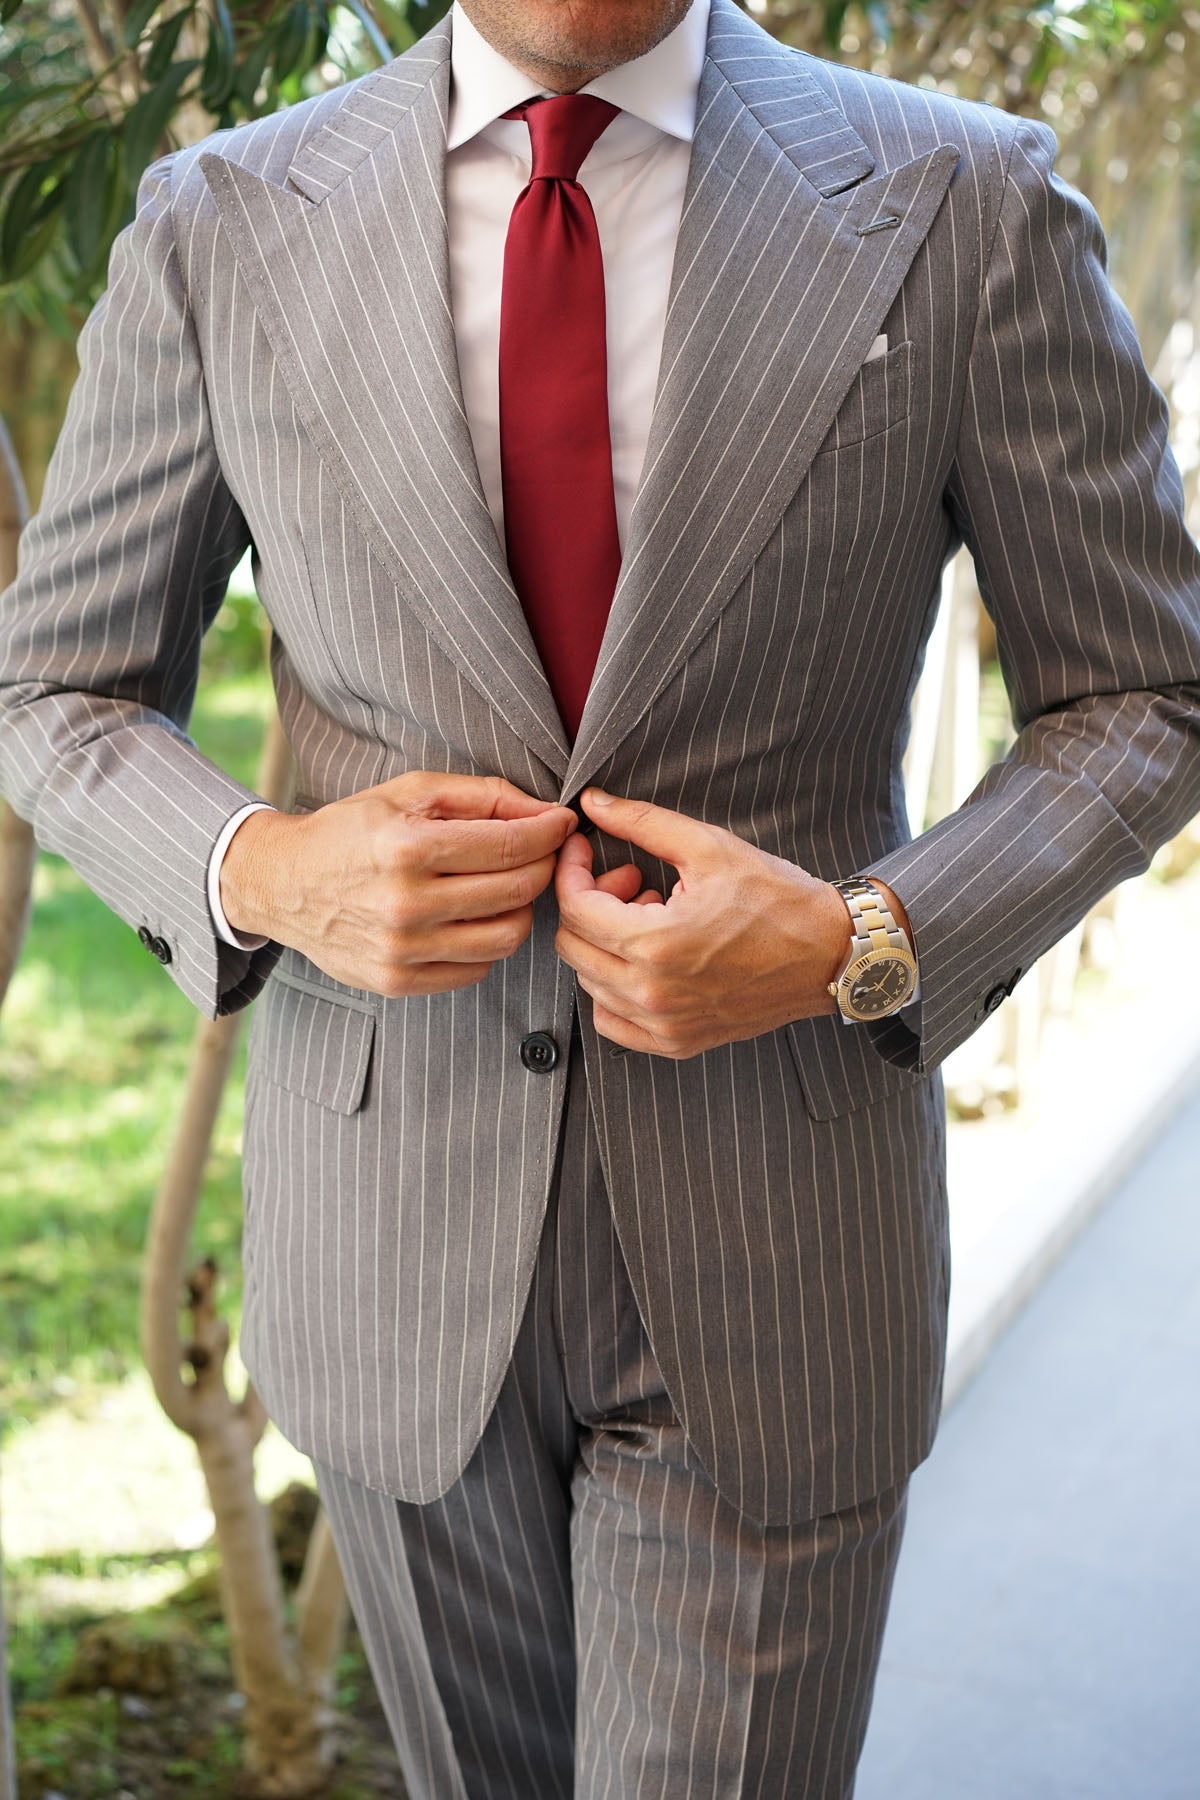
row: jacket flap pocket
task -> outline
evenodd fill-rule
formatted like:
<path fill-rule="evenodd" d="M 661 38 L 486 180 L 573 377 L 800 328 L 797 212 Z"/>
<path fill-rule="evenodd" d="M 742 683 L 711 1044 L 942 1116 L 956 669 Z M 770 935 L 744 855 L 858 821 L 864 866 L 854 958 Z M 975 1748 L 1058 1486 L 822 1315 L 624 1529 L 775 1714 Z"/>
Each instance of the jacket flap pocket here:
<path fill-rule="evenodd" d="M 880 1054 L 863 1025 L 846 1026 L 838 1016 L 824 1015 L 792 1022 L 785 1029 L 807 1109 L 814 1119 L 824 1121 L 849 1113 L 899 1091 L 928 1085 L 931 1078 L 910 1071 Z"/>
<path fill-rule="evenodd" d="M 849 390 L 818 453 L 834 451 L 866 440 L 886 430 L 907 416 L 911 405 L 914 342 L 906 339 L 879 357 L 864 362 Z"/>
<path fill-rule="evenodd" d="M 251 1052 L 254 1065 L 271 1082 L 342 1114 L 352 1114 L 362 1103 L 376 1025 L 375 1010 L 362 1000 L 329 991 L 277 967 L 256 1007 Z"/>

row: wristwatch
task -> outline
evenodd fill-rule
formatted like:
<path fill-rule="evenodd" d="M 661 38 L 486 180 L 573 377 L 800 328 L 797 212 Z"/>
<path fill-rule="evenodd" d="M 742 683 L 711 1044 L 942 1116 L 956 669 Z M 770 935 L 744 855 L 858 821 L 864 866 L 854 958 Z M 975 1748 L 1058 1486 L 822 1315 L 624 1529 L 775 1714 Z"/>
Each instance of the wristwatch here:
<path fill-rule="evenodd" d="M 864 876 L 858 875 L 831 883 L 844 898 L 852 920 L 852 937 L 848 957 L 837 979 L 829 983 L 828 991 L 836 1000 L 844 1023 L 877 1020 L 898 1010 L 909 1000 L 917 983 L 917 964 L 909 938 L 896 920 L 878 888 Z"/>

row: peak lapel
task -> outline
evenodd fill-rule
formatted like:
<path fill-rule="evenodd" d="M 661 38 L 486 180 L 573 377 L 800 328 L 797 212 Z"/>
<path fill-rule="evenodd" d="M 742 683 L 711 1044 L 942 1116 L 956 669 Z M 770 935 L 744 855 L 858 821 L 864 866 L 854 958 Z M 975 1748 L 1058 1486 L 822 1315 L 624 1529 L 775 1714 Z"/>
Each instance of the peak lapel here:
<path fill-rule="evenodd" d="M 482 492 L 461 393 L 450 303 L 443 171 L 449 75 L 449 28 L 444 25 L 368 83 L 299 153 L 285 189 L 213 154 L 201 158 L 206 179 L 302 423 L 370 544 L 432 636 L 468 679 L 557 776 L 567 767 L 566 739 Z"/>
<path fill-rule="evenodd" d="M 942 201 L 959 157 L 954 146 L 942 146 L 894 170 L 876 174 L 871 153 L 794 53 L 780 47 L 724 0 L 715 0 L 689 176 L 676 252 L 654 417 L 620 577 L 594 680 L 566 778 L 565 792 L 576 792 L 630 732 L 732 595 L 803 479 Z M 860 232 L 882 218 L 899 220 L 886 228 Z"/>

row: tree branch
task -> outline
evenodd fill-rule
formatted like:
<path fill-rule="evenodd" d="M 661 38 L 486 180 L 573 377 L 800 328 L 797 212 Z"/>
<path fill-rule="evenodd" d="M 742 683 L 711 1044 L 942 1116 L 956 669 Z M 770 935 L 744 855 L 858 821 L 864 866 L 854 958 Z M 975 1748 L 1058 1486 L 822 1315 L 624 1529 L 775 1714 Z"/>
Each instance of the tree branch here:
<path fill-rule="evenodd" d="M 303 1676 L 326 1702 L 332 1697 L 335 1663 L 344 1637 L 348 1614 L 348 1603 L 344 1581 L 327 1514 L 322 1508 L 317 1514 L 306 1553 L 302 1576 L 295 1598 L 299 1664 Z"/>

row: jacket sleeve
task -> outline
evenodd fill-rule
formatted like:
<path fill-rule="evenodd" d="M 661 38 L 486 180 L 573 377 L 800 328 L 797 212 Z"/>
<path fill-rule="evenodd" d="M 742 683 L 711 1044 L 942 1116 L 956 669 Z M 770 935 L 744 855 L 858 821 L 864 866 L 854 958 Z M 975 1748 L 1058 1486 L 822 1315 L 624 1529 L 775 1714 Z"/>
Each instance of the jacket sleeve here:
<path fill-rule="evenodd" d="M 201 641 L 249 538 L 244 519 L 222 476 L 211 433 L 201 361 L 176 255 L 171 206 L 171 158 L 145 172 L 133 221 L 114 244 L 107 291 L 90 315 L 79 341 L 80 371 L 47 478 L 43 504 L 21 539 L 18 579 L 0 598 L 0 789 L 34 826 L 39 844 L 66 857 L 102 899 L 133 927 L 192 1001 L 210 1018 L 243 1005 L 259 991 L 279 948 L 248 953 L 220 942 L 205 899 L 208 856 L 225 820 L 255 796 L 204 758 L 185 733 L 198 680 Z"/>
<path fill-rule="evenodd" d="M 1200 553 L 1186 530 L 1180 478 L 1167 444 L 1166 404 L 1144 368 L 1132 322 L 1107 280 L 1103 234 L 1091 205 L 1052 174 L 1054 135 L 1042 125 L 1020 124 L 1015 134 L 977 316 L 958 440 L 947 496 L 997 632 L 1000 660 L 1019 736 L 1006 760 L 992 767 L 962 807 L 911 843 L 870 864 L 903 901 L 912 922 L 921 971 L 921 998 L 913 1031 L 897 1017 L 868 1027 L 880 1053 L 921 1073 L 933 1069 L 1005 998 L 1021 975 L 1114 884 L 1145 869 L 1156 848 L 1181 829 L 1200 805 Z"/>

